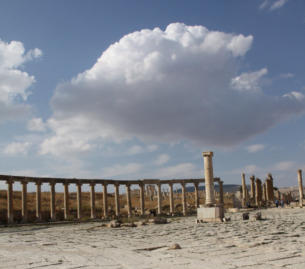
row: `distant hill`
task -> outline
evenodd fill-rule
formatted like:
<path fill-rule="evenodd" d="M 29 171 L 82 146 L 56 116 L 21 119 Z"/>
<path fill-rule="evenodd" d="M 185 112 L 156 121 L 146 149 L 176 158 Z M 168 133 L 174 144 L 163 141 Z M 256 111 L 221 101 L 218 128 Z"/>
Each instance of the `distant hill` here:
<path fill-rule="evenodd" d="M 224 184 L 223 186 L 223 190 L 224 194 L 226 192 L 232 193 L 238 191 L 240 189 L 240 185 L 234 184 Z M 194 192 L 194 186 L 187 186 L 186 189 L 187 192 Z M 199 186 L 199 190 L 201 191 L 205 190 L 205 186 Z M 218 185 L 216 183 L 215 185 L 215 190 L 218 191 L 219 191 Z M 179 193 L 181 193 L 181 188 L 177 189 L 178 194 Z"/>

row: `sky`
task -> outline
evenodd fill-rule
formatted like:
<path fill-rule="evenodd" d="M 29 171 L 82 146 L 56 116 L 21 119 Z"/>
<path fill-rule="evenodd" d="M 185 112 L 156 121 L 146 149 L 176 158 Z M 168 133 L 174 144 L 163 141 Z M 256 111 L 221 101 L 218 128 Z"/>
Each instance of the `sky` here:
<path fill-rule="evenodd" d="M 247 181 L 252 174 L 264 180 L 268 173 L 272 173 L 276 186 L 291 186 L 297 183 L 297 169 L 305 169 L 305 2 L 301 0 L 259 0 L 151 1 L 117 0 L 113 1 L 45 0 L 2 0 L 0 7 L 0 174 L 75 178 L 128 179 L 156 178 L 163 179 L 204 177 L 202 151 L 213 151 L 214 175 L 222 178 L 225 184 L 240 184 L 242 172 L 246 173 Z"/>

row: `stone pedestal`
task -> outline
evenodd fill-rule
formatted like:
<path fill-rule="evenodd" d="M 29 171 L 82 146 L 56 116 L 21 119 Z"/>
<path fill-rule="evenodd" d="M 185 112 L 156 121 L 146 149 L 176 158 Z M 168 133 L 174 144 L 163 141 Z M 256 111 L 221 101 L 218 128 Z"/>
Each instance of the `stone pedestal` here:
<path fill-rule="evenodd" d="M 203 207 L 197 208 L 197 223 L 204 222 L 222 222 L 224 217 L 224 210 L 222 206 L 216 206 L 214 207 Z"/>

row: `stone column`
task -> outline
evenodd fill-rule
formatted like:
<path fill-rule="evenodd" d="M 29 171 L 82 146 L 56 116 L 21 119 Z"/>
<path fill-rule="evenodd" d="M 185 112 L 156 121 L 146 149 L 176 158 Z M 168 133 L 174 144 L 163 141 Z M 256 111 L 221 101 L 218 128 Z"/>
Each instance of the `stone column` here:
<path fill-rule="evenodd" d="M 28 218 L 27 201 L 27 186 L 28 182 L 24 181 L 21 182 L 22 186 L 22 222 L 25 223 L 27 222 Z"/>
<path fill-rule="evenodd" d="M 52 221 L 55 221 L 56 219 L 55 201 L 55 184 L 57 183 L 53 182 L 48 183 L 50 184 L 50 217 Z"/>
<path fill-rule="evenodd" d="M 77 218 L 80 220 L 82 217 L 82 192 L 81 188 L 82 190 L 82 185 L 81 183 L 77 183 Z"/>
<path fill-rule="evenodd" d="M 298 170 L 298 178 L 299 194 L 299 204 L 302 208 L 303 204 L 303 191 L 302 176 L 302 170 L 300 170 L 302 169 Z"/>
<path fill-rule="evenodd" d="M 255 192 L 256 196 L 255 198 L 256 198 L 255 200 L 256 206 L 261 206 L 262 200 L 262 189 L 261 180 L 257 178 L 256 181 L 256 188 Z"/>
<path fill-rule="evenodd" d="M 185 182 L 181 183 L 182 189 L 182 212 L 185 217 L 187 213 L 186 197 L 186 194 L 185 183 L 183 183 Z"/>
<path fill-rule="evenodd" d="M 157 185 L 157 206 L 158 206 L 157 210 L 157 214 L 160 215 L 162 210 L 161 209 L 161 194 L 162 196 L 161 191 L 161 185 L 159 182 Z"/>
<path fill-rule="evenodd" d="M 132 215 L 132 208 L 131 201 L 130 188 L 130 184 L 126 184 L 126 195 L 127 207 L 128 217 L 131 217 Z"/>
<path fill-rule="evenodd" d="M 262 187 L 262 191 L 263 201 L 267 202 L 267 194 L 266 187 L 266 183 L 263 183 Z"/>
<path fill-rule="evenodd" d="M 241 174 L 242 180 L 242 207 L 244 208 L 246 207 L 246 203 L 247 193 L 245 179 L 245 174 L 243 173 Z"/>
<path fill-rule="evenodd" d="M 208 206 L 213 206 L 215 205 L 214 188 L 213 167 L 212 161 L 213 153 L 213 152 L 203 152 L 204 162 L 205 183 L 206 198 L 205 205 Z"/>
<path fill-rule="evenodd" d="M 144 184 L 142 183 L 139 184 L 140 192 L 140 201 L 141 215 L 143 216 L 145 213 L 145 197 L 144 188 Z"/>
<path fill-rule="evenodd" d="M 105 183 L 103 183 L 103 208 L 104 218 L 107 218 L 108 216 L 108 207 L 107 192 L 107 184 Z"/>
<path fill-rule="evenodd" d="M 195 207 L 198 208 L 199 206 L 199 183 L 197 182 L 194 183 L 194 187 L 195 203 Z"/>
<path fill-rule="evenodd" d="M 270 191 L 269 195 L 270 197 L 270 201 L 274 202 L 274 191 L 273 178 L 271 173 L 268 174 L 268 178 L 270 181 Z"/>
<path fill-rule="evenodd" d="M 273 195 L 274 197 L 273 192 L 272 182 L 268 177 L 268 180 L 267 178 L 265 182 L 266 190 L 266 195 L 267 199 L 265 199 L 269 202 L 273 202 L 273 197 L 274 199 Z"/>
<path fill-rule="evenodd" d="M 7 190 L 7 212 L 8 222 L 9 224 L 14 222 L 13 209 L 13 180 L 7 180 L 8 189 Z"/>
<path fill-rule="evenodd" d="M 255 177 L 254 175 L 250 177 L 251 185 L 250 184 L 251 188 L 251 193 L 250 197 L 251 195 L 251 199 L 254 203 L 256 195 L 255 194 Z"/>
<path fill-rule="evenodd" d="M 116 217 L 119 217 L 120 215 L 120 210 L 119 195 L 119 184 L 115 183 L 114 188 L 115 186 L 115 209 Z"/>
<path fill-rule="evenodd" d="M 223 186 L 223 181 L 220 180 L 219 183 L 219 198 L 220 196 L 219 202 L 222 207 L 224 205 L 224 201 Z"/>
<path fill-rule="evenodd" d="M 41 211 L 41 182 L 37 181 L 39 182 L 34 183 L 36 184 L 36 218 L 39 222 L 42 218 Z"/>
<path fill-rule="evenodd" d="M 173 183 L 169 183 L 170 193 L 169 197 L 170 209 L 170 214 L 173 215 L 174 213 L 174 205 L 173 190 Z"/>
<path fill-rule="evenodd" d="M 96 217 L 95 202 L 95 185 L 94 183 L 90 183 L 90 201 L 91 215 L 91 219 L 95 219 Z"/>
<path fill-rule="evenodd" d="M 67 220 L 69 215 L 69 183 L 64 183 L 64 219 Z"/>

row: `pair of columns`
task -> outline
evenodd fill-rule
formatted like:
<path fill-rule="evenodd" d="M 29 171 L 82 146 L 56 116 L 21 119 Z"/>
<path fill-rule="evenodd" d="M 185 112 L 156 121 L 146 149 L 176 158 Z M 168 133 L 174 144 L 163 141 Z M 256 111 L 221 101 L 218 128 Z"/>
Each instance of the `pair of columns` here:
<path fill-rule="evenodd" d="M 7 194 L 7 211 L 8 223 L 13 223 L 13 185 L 14 181 L 12 180 L 8 180 L 7 183 L 8 187 Z M 27 222 L 28 218 L 27 201 L 27 186 L 28 182 L 24 181 L 22 183 L 21 181 L 22 187 L 22 213 L 22 220 L 23 222 Z M 42 219 L 41 208 L 41 182 L 36 182 L 36 217 L 38 221 Z"/>

